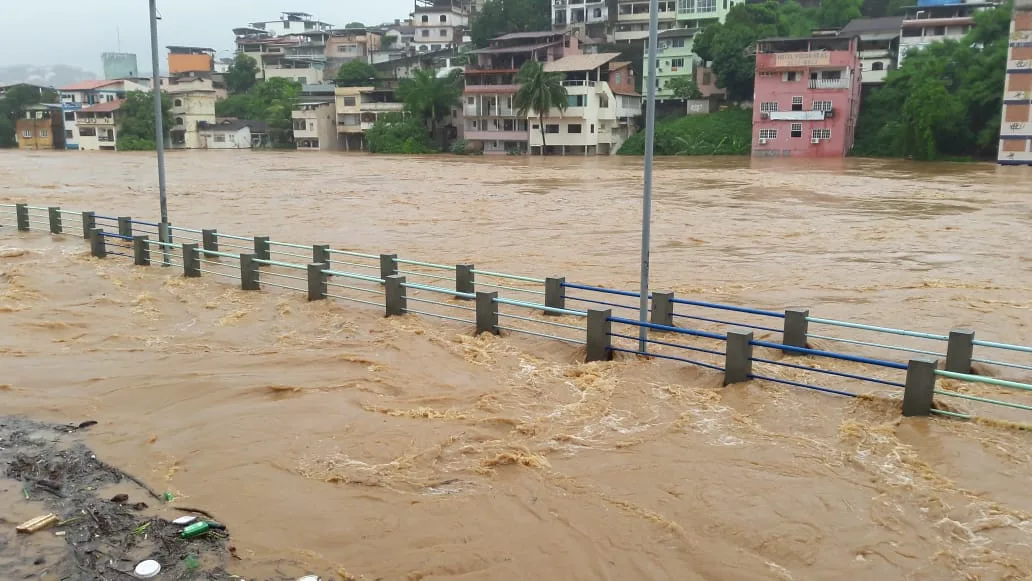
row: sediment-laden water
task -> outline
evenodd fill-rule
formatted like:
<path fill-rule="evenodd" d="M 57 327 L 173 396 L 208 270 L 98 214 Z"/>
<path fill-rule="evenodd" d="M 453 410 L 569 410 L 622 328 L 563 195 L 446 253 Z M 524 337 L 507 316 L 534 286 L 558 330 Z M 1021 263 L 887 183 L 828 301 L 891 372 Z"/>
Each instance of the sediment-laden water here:
<path fill-rule="evenodd" d="M 207 507 L 230 527 L 240 560 L 235 572 L 248 578 L 278 578 L 285 563 L 304 563 L 313 574 L 361 579 L 673 579 L 1023 579 L 1032 576 L 1032 506 L 1029 432 L 986 423 L 900 419 L 893 388 L 866 387 L 856 400 L 756 381 L 722 389 L 720 374 L 672 362 L 634 360 L 583 364 L 583 349 L 532 337 L 472 337 L 464 325 L 411 316 L 387 319 L 375 308 L 335 301 L 308 303 L 303 295 L 278 289 L 249 294 L 214 276 L 188 280 L 170 271 L 90 258 L 80 237 L 18 233 L 0 226 L 0 406 L 3 412 L 59 423 L 95 419 L 86 441 L 104 460 L 191 505 Z M 786 165 L 740 159 L 689 159 L 658 162 L 652 267 L 654 286 L 690 297 L 765 308 L 808 307 L 819 316 L 943 333 L 954 327 L 973 327 L 983 339 L 1032 343 L 1031 172 L 988 165 L 930 164 L 852 160 Z M 581 158 L 388 158 L 321 154 L 209 152 L 169 155 L 169 209 L 175 224 L 441 262 L 473 262 L 481 268 L 633 289 L 638 278 L 641 160 Z M 158 211 L 153 159 L 149 155 L 0 152 L 0 203 L 22 202 L 154 219 Z M 3 493 L 0 514 L 18 514 L 19 494 Z M 851 379 L 824 379 L 825 386 L 860 390 Z M 950 385 L 996 397 L 1004 390 Z M 991 416 L 992 410 L 953 403 L 957 409 Z M 864 367 L 844 363 L 839 370 L 868 373 Z"/>

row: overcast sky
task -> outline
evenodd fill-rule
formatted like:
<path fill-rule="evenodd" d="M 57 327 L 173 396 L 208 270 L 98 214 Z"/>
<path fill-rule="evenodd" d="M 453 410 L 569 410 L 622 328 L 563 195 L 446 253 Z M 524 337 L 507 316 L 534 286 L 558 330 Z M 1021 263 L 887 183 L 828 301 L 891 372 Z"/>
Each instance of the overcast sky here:
<path fill-rule="evenodd" d="M 42 4 L 30 1 L 0 0 L 4 21 L 12 23 L 35 23 L 39 25 L 8 26 L 4 35 L 5 50 L 0 52 L 0 65 L 74 65 L 102 74 L 101 53 L 119 51 L 136 53 L 141 71 L 150 70 L 150 48 L 147 0 L 104 0 L 98 3 L 79 0 L 50 0 Z M 407 18 L 413 7 L 411 0 L 158 0 L 161 68 L 165 68 L 165 45 L 205 46 L 224 52 L 219 57 L 229 56 L 234 47 L 232 28 L 255 21 L 276 20 L 283 11 L 309 12 L 319 19 L 340 27 L 352 21 L 373 24 Z"/>

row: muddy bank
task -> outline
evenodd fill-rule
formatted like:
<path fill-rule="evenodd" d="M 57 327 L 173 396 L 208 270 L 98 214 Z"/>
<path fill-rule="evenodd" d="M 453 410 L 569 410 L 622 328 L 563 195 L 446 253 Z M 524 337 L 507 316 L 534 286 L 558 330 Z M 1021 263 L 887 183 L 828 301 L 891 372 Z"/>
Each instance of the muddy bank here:
<path fill-rule="evenodd" d="M 100 579 L 134 579 L 133 570 L 140 561 L 152 558 L 163 567 L 159 578 L 206 580 L 238 579 L 227 571 L 234 549 L 228 544 L 229 534 L 224 530 L 214 530 L 198 538 L 182 539 L 178 536 L 184 528 L 169 521 L 194 511 L 173 508 L 164 496 L 150 489 L 143 483 L 98 459 L 81 441 L 81 433 L 96 422 L 57 426 L 11 417 L 0 419 L 0 556 L 0 568 L 7 579 L 28 578 L 90 581 Z M 53 513 L 60 519 L 57 524 L 31 534 L 16 533 L 15 528 L 32 517 Z"/>

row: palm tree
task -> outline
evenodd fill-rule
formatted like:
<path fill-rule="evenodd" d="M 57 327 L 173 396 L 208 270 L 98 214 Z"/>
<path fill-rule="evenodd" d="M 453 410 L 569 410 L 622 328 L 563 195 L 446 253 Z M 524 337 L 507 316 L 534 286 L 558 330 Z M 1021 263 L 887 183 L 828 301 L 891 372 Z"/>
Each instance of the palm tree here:
<path fill-rule="evenodd" d="M 438 136 L 439 124 L 451 114 L 452 109 L 461 105 L 461 70 L 454 70 L 447 76 L 439 77 L 434 69 L 418 69 L 411 78 L 401 79 L 395 95 L 404 102 L 406 111 L 422 120 L 434 138 L 440 138 L 442 151 L 444 147 L 444 133 Z"/>
<path fill-rule="evenodd" d="M 557 108 L 561 111 L 566 111 L 568 104 L 568 94 L 566 89 L 563 85 L 563 74 L 546 72 L 543 65 L 536 61 L 528 61 L 521 68 L 517 77 L 517 83 L 521 86 L 515 96 L 514 103 L 521 117 L 526 117 L 532 109 L 537 113 L 542 140 L 541 155 L 545 155 L 546 144 L 545 139 L 545 126 L 543 122 L 544 116 L 548 114 L 552 108 Z"/>

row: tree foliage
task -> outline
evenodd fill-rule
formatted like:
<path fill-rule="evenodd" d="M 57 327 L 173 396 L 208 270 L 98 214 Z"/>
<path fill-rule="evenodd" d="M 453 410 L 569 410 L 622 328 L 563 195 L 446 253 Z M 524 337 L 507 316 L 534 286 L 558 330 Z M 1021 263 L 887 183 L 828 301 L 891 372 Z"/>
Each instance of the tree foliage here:
<path fill-rule="evenodd" d="M 366 25 L 361 22 L 354 21 L 345 25 L 345 29 L 365 29 Z"/>
<path fill-rule="evenodd" d="M 445 135 L 441 128 L 441 123 L 451 115 L 452 109 L 461 105 L 461 97 L 463 89 L 461 71 L 455 70 L 443 77 L 438 77 L 434 69 L 418 69 L 411 77 L 400 80 L 395 96 L 405 104 L 405 111 L 419 122 L 423 123 L 426 129 L 443 150 L 445 146 Z"/>
<path fill-rule="evenodd" d="M 17 119 L 21 116 L 24 107 L 41 103 L 55 103 L 59 101 L 58 93 L 51 89 L 43 89 L 42 92 L 36 87 L 28 85 L 17 85 L 8 88 L 4 96 L 0 98 L 0 148 L 15 147 L 17 143 L 15 132 Z"/>
<path fill-rule="evenodd" d="M 959 42 L 949 41 L 934 43 L 917 52 L 908 52 L 901 68 L 889 73 L 885 85 L 872 90 L 863 101 L 857 127 L 853 155 L 907 157 L 923 160 L 951 158 L 993 158 L 997 153 L 1006 65 L 1010 9 L 1008 5 L 975 14 L 976 27 Z"/>
<path fill-rule="evenodd" d="M 423 154 L 432 152 L 425 127 L 418 119 L 395 114 L 380 117 L 365 134 L 366 145 L 370 153 L 379 154 Z"/>
<path fill-rule="evenodd" d="M 551 15 L 552 5 L 550 0 L 487 0 L 484 4 L 482 10 L 473 22 L 471 34 L 474 45 L 481 48 L 488 46 L 488 41 L 498 36 L 509 33 L 547 30 L 551 28 Z"/>
<path fill-rule="evenodd" d="M 703 95 L 696 82 L 693 78 L 686 76 L 672 78 L 666 82 L 665 88 L 672 90 L 675 98 L 687 100 L 701 99 Z"/>
<path fill-rule="evenodd" d="M 257 76 L 259 69 L 256 60 L 245 54 L 241 53 L 236 56 L 233 61 L 224 77 L 228 91 L 232 94 L 238 94 L 243 93 L 251 89 L 257 83 Z"/>
<path fill-rule="evenodd" d="M 751 139 L 752 129 L 751 110 L 729 109 L 707 115 L 691 115 L 670 120 L 657 122 L 654 146 L 656 155 L 748 155 L 751 150 Z M 619 150 L 619 155 L 643 155 L 645 147 L 645 132 L 638 132 L 627 140 Z"/>
<path fill-rule="evenodd" d="M 274 78 L 258 83 L 245 93 L 233 95 L 216 103 L 216 115 L 220 117 L 233 117 L 238 119 L 263 121 L 268 124 L 270 139 L 274 147 L 290 147 L 293 143 L 293 124 L 291 115 L 301 90 L 300 84 L 283 78 Z"/>
<path fill-rule="evenodd" d="M 375 68 L 371 65 L 359 59 L 354 59 L 342 65 L 339 69 L 337 75 L 337 86 L 352 87 L 373 86 L 375 82 L 376 72 Z"/>
<path fill-rule="evenodd" d="M 816 20 L 818 28 L 839 28 L 843 27 L 851 20 L 862 17 L 861 8 L 864 0 L 822 0 L 816 12 Z"/>
<path fill-rule="evenodd" d="M 558 73 L 545 72 L 543 64 L 536 61 L 527 61 L 521 68 L 517 77 L 517 82 L 520 86 L 514 98 L 514 104 L 520 117 L 527 117 L 532 110 L 537 113 L 542 140 L 541 156 L 545 154 L 546 142 L 543 119 L 554 107 L 564 112 L 568 106 L 568 93 L 562 82 L 564 77 Z"/>
<path fill-rule="evenodd" d="M 145 92 L 135 91 L 129 93 L 120 107 L 118 114 L 117 149 L 122 151 L 151 150 L 156 149 L 155 136 L 154 98 L 153 92 Z M 163 91 L 161 96 L 162 106 L 163 135 L 167 140 L 173 122 L 170 113 L 172 104 L 171 98 Z"/>

